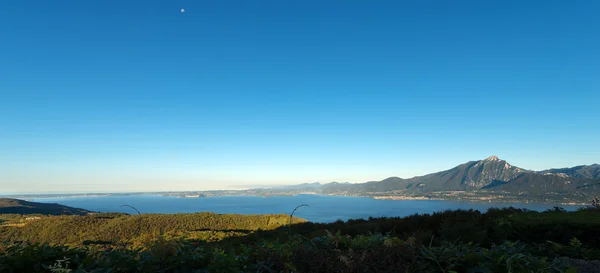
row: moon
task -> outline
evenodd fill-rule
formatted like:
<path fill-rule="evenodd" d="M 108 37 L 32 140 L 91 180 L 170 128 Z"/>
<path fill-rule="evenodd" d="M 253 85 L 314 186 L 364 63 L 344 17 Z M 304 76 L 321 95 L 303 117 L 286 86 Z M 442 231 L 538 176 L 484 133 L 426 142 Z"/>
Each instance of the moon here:
<path fill-rule="evenodd" d="M 186 12 L 184 11 L 186 10 L 182 8 L 180 11 L 182 13 Z"/>

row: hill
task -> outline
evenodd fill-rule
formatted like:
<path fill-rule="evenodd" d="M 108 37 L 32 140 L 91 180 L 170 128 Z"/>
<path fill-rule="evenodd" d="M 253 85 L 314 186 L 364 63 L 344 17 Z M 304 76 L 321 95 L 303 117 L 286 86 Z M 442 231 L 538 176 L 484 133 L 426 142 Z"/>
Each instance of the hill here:
<path fill-rule="evenodd" d="M 54 203 L 45 203 L 31 202 L 18 199 L 6 198 L 0 198 L 0 214 L 32 214 L 55 215 L 87 215 L 90 211 L 78 208 L 70 207 Z"/>
<path fill-rule="evenodd" d="M 310 273 L 333 272 L 508 272 L 533 272 L 546 273 L 569 272 L 598 273 L 600 257 L 600 215 L 597 208 L 589 208 L 569 213 L 558 208 L 543 213 L 511 208 L 491 209 L 486 212 L 470 210 L 443 211 L 431 214 L 416 215 L 400 218 L 375 218 L 341 221 L 325 224 L 313 223 L 296 219 L 293 226 L 288 226 L 289 215 L 234 215 L 207 213 L 156 215 L 99 214 L 84 216 L 46 216 L 19 226 L 11 225 L 0 226 L 0 272 L 255 272 L 289 272 Z"/>
<path fill-rule="evenodd" d="M 143 234 L 169 234 L 173 236 L 182 236 L 189 239 L 200 240 L 209 242 L 227 237 L 245 236 L 260 230 L 265 231 L 274 229 L 290 224 L 290 215 L 256 215 L 222 214 L 203 212 L 188 214 L 153 214 L 131 215 L 119 213 L 101 213 L 82 216 L 75 215 L 65 216 L 48 216 L 40 217 L 34 221 L 22 221 L 13 218 L 12 223 L 22 223 L 16 227 L 7 226 L 0 235 L 0 240 L 25 240 L 35 242 L 41 242 L 79 245 L 92 242 L 121 242 L 128 241 Z M 293 217 L 292 223 L 297 224 L 306 222 L 306 220 Z"/>

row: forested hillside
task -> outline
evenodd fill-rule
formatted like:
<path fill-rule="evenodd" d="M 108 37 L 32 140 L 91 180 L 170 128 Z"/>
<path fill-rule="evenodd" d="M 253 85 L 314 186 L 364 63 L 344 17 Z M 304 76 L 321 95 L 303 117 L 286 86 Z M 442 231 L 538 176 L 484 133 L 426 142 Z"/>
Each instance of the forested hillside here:
<path fill-rule="evenodd" d="M 97 214 L 85 216 L 64 216 L 38 217 L 24 221 L 20 218 L 12 218 L 12 223 L 22 223 L 14 227 L 8 224 L 4 227 L 0 236 L 0 240 L 23 240 L 31 242 L 38 242 L 56 244 L 79 245 L 97 242 L 102 244 L 121 243 L 130 243 L 136 238 L 142 235 L 155 235 L 162 234 L 206 241 L 218 240 L 226 237 L 246 235 L 257 230 L 271 230 L 288 224 L 290 220 L 289 215 L 244 215 L 205 213 L 183 214 L 153 214 L 131 215 L 116 213 L 109 214 Z M 305 220 L 295 218 L 291 221 L 295 224 L 305 222 Z M 4 218 L 10 219 L 8 214 Z"/>
<path fill-rule="evenodd" d="M 512 208 L 494 209 L 484 212 L 469 210 L 448 211 L 400 218 L 376 218 L 342 221 L 326 224 L 317 224 L 294 218 L 289 226 L 290 215 L 224 215 L 206 213 L 162 215 L 156 214 L 131 215 L 121 214 L 102 214 L 83 216 L 47 216 L 23 223 L 19 215 L 2 215 L 6 222 L 0 229 L 0 272 L 433 272 L 600 272 L 600 244 L 600 207 L 596 203 L 591 207 L 573 212 L 567 212 L 558 208 L 543 213 Z"/>

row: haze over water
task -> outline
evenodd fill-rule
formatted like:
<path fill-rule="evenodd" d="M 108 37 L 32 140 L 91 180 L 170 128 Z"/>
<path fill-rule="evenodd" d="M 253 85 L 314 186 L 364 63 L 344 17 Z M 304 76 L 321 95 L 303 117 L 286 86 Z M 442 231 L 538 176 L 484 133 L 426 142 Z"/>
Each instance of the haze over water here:
<path fill-rule="evenodd" d="M 297 206 L 301 204 L 307 204 L 311 207 L 302 207 L 296 211 L 295 216 L 314 222 L 333 222 L 339 219 L 343 220 L 374 217 L 399 217 L 411 215 L 417 213 L 430 213 L 450 209 L 476 209 L 484 212 L 491 207 L 505 207 L 510 206 L 540 211 L 552 208 L 555 205 L 547 204 L 517 203 L 481 203 L 431 200 L 377 200 L 369 198 L 336 196 L 314 195 L 279 196 L 265 198 L 254 196 L 226 196 L 195 198 L 183 198 L 152 195 L 133 195 L 126 196 L 71 197 L 59 198 L 33 198 L 28 200 L 37 202 L 58 203 L 69 206 L 102 212 L 123 212 L 133 214 L 137 213 L 129 208 L 120 208 L 125 204 L 136 207 L 141 213 L 184 213 L 205 212 L 251 214 L 289 214 Z M 560 206 L 568 210 L 576 210 L 579 206 Z"/>

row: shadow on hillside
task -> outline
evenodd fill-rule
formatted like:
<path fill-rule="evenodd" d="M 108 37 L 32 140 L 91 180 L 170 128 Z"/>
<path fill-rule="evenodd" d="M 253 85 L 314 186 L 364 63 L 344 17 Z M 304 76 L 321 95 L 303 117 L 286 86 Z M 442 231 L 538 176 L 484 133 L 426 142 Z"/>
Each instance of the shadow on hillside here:
<path fill-rule="evenodd" d="M 309 222 L 283 226 L 272 230 L 260 230 L 252 231 L 244 235 L 229 236 L 218 241 L 210 242 L 198 240 L 188 240 L 192 244 L 205 247 L 236 248 L 243 244 L 251 246 L 255 243 L 267 241 L 275 241 L 284 242 L 297 235 L 309 238 L 324 236 L 338 233 L 350 236 L 377 234 L 388 234 L 405 239 L 412 237 L 419 243 L 426 245 L 439 245 L 445 241 L 471 243 L 486 247 L 504 242 L 506 240 L 528 243 L 543 243 L 549 240 L 558 243 L 567 244 L 575 237 L 585 242 L 592 247 L 600 247 L 600 235 L 596 230 L 600 225 L 600 214 L 591 210 L 569 212 L 562 210 L 550 210 L 543 212 L 536 212 L 510 207 L 501 209 L 493 209 L 486 213 L 482 213 L 476 210 L 456 210 L 420 215 L 413 215 L 405 217 L 389 217 L 349 220 L 330 223 L 315 223 Z M 501 224 L 508 220 L 511 224 Z"/>
<path fill-rule="evenodd" d="M 340 231 L 340 234 L 351 236 L 373 234 L 384 234 L 388 233 L 395 236 L 400 236 L 405 235 L 397 231 L 405 231 L 409 234 L 411 230 L 417 230 L 411 226 L 404 229 L 398 229 L 398 225 L 403 225 L 405 218 L 384 218 L 359 219 L 344 221 L 339 220 L 331 223 L 315 223 L 311 222 L 299 223 L 295 223 L 291 225 L 286 225 L 270 230 L 233 230 L 239 232 L 245 232 L 245 235 L 236 235 L 226 237 L 217 241 L 208 241 L 193 239 L 186 240 L 193 245 L 211 248 L 236 248 L 242 245 L 252 246 L 253 244 L 268 241 L 275 241 L 284 242 L 295 236 L 300 236 L 310 238 L 325 236 L 329 233 L 335 234 Z M 430 242 L 431 238 L 431 233 L 424 233 L 422 242 Z M 218 230 L 202 229 L 205 231 L 226 232 L 231 230 Z"/>
<path fill-rule="evenodd" d="M 324 223 L 307 222 L 281 226 L 275 229 L 231 228 L 235 225 L 221 225 L 220 229 L 204 221 L 202 227 L 190 224 L 177 226 L 171 221 L 163 217 L 161 223 L 149 221 L 136 221 L 143 219 L 138 216 L 130 216 L 138 219 L 120 219 L 115 223 L 120 225 L 108 225 L 113 229 L 99 229 L 103 232 L 110 231 L 109 236 L 100 236 L 91 230 L 81 230 L 82 237 L 77 237 L 84 245 L 116 247 L 135 241 L 142 242 L 159 234 L 163 234 L 169 239 L 181 235 L 192 245 L 213 248 L 234 249 L 244 245 L 250 246 L 267 241 L 275 241 L 284 242 L 296 237 L 314 238 L 339 233 L 346 236 L 377 234 L 387 234 L 404 239 L 410 238 L 418 243 L 439 245 L 443 241 L 459 241 L 487 247 L 493 244 L 501 243 L 505 240 L 533 243 L 551 241 L 567 245 L 574 237 L 590 246 L 600 247 L 600 214 L 591 210 L 572 212 L 556 209 L 540 213 L 509 207 L 500 209 L 491 209 L 486 212 L 474 210 L 451 210 L 428 214 L 417 214 L 405 217 L 389 217 L 362 219 Z M 125 226 L 122 230 L 128 237 L 117 237 L 121 225 Z M 165 226 L 170 228 L 162 233 Z M 107 215 L 94 215 L 100 217 L 107 217 Z M 204 234 L 193 232 L 209 232 Z M 35 228 L 31 232 L 38 232 Z M 62 236 L 59 232 L 56 236 Z"/>
<path fill-rule="evenodd" d="M 85 246 L 90 245 L 107 246 L 111 246 L 116 244 L 115 243 L 111 241 L 95 240 L 86 240 L 81 243 Z"/>
<path fill-rule="evenodd" d="M 207 228 L 204 228 L 200 229 L 194 229 L 189 231 L 197 232 L 210 231 L 229 232 L 245 233 L 248 234 L 252 232 L 253 232 L 253 230 L 243 229 L 225 229 L 215 230 Z"/>
<path fill-rule="evenodd" d="M 226 249 L 242 247 L 242 245 L 251 246 L 256 243 L 267 241 L 275 241 L 284 242 L 290 239 L 290 235 L 300 235 L 306 237 L 312 237 L 312 234 L 318 233 L 323 235 L 327 234 L 325 230 L 321 232 L 312 229 L 308 230 L 304 228 L 304 232 L 297 232 L 289 233 L 290 227 L 291 226 L 287 225 L 275 229 L 269 230 L 217 230 L 203 229 L 199 231 L 227 232 L 232 231 L 243 233 L 243 235 L 231 235 L 216 241 L 208 241 L 197 239 L 187 239 L 186 241 L 192 245 L 210 248 L 228 248 Z M 292 224 L 292 230 L 296 230 L 306 225 L 305 224 Z"/>

